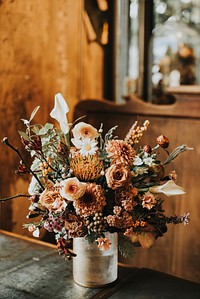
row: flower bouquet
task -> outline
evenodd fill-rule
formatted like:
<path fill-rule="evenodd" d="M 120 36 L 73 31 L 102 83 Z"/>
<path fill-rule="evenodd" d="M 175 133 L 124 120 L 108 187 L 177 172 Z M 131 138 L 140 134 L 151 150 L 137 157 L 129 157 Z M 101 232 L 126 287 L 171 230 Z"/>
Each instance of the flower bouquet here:
<path fill-rule="evenodd" d="M 59 254 L 68 259 L 78 254 L 72 250 L 71 239 L 83 237 L 90 243 L 96 243 L 100 251 L 110 250 L 111 242 L 106 233 L 117 233 L 119 241 L 118 247 L 123 257 L 132 256 L 136 245 L 145 248 L 150 248 L 158 237 L 162 236 L 167 230 L 167 224 L 172 223 L 176 224 L 181 223 L 188 224 L 189 218 L 189 213 L 179 216 L 168 216 L 164 213 L 162 196 L 180 195 L 186 193 L 176 184 L 177 176 L 174 170 L 169 173 L 165 174 L 165 166 L 171 162 L 181 153 L 189 149 L 185 144 L 175 148 L 170 154 L 168 150 L 169 142 L 168 138 L 162 135 L 157 138 L 153 147 L 148 144 L 142 147 L 138 144 L 151 123 L 147 120 L 141 125 L 136 121 L 126 134 L 124 139 L 118 139 L 115 133 L 117 126 L 113 127 L 107 132 L 103 132 L 103 123 L 98 129 L 80 119 L 69 125 L 66 114 L 69 110 L 68 106 L 61 94 L 55 94 L 55 105 L 50 115 L 60 123 L 60 130 L 50 123 L 44 125 L 38 124 L 31 124 L 39 107 L 35 108 L 29 120 L 22 120 L 26 128 L 25 132 L 19 132 L 24 147 L 30 154 L 33 159 L 32 166 L 28 166 L 21 153 L 9 142 L 8 138 L 3 138 L 3 143 L 13 149 L 20 158 L 20 162 L 17 173 L 29 173 L 32 177 L 28 190 L 28 194 L 22 194 L 3 199 L 1 201 L 20 196 L 25 196 L 29 198 L 30 204 L 28 216 L 30 222 L 23 225 L 37 238 L 41 229 L 54 233 Z M 160 161 L 159 152 L 162 148 L 166 153 L 166 161 Z M 32 218 L 38 219 L 33 223 Z"/>

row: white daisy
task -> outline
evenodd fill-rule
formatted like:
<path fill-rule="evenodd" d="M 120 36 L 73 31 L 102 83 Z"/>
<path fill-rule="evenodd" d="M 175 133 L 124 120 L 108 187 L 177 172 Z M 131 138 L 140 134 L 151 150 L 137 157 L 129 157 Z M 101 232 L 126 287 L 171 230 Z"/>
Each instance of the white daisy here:
<path fill-rule="evenodd" d="M 80 147 L 80 154 L 83 156 L 94 155 L 97 151 L 98 150 L 97 143 L 99 143 L 95 140 L 94 139 L 92 140 L 89 138 L 85 138 L 87 139 L 82 140 L 82 143 Z"/>

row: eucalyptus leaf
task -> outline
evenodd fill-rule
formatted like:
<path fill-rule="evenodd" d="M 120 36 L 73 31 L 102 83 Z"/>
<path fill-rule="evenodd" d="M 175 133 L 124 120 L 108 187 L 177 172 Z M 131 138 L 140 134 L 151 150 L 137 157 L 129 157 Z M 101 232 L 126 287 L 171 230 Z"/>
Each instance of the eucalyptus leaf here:
<path fill-rule="evenodd" d="M 31 121 L 34 117 L 38 110 L 39 110 L 40 106 L 38 106 L 32 111 L 29 122 L 31 122 Z"/>
<path fill-rule="evenodd" d="M 26 133 L 21 131 L 19 131 L 17 132 L 21 135 L 19 136 L 22 136 L 25 140 L 30 141 L 30 139 Z"/>
<path fill-rule="evenodd" d="M 39 135 L 40 128 L 36 125 L 31 127 L 31 131 L 37 135 Z"/>
<path fill-rule="evenodd" d="M 40 129 L 38 133 L 39 135 L 43 135 L 47 134 L 48 131 L 53 129 L 54 125 L 49 123 L 46 124 Z M 51 135 L 51 132 L 48 134 Z"/>
<path fill-rule="evenodd" d="M 40 129 L 38 133 L 38 135 L 45 135 L 48 131 L 49 130 L 44 127 Z"/>
<path fill-rule="evenodd" d="M 118 233 L 119 238 L 118 239 L 118 247 L 120 252 L 122 256 L 126 258 L 130 258 L 134 256 L 135 252 L 135 250 L 133 249 L 135 249 L 134 245 L 129 239 L 124 237 L 123 235 L 119 234 Z"/>
<path fill-rule="evenodd" d="M 50 123 L 46 123 L 44 127 L 49 130 L 53 129 L 54 125 Z"/>
<path fill-rule="evenodd" d="M 96 239 L 96 234 L 91 232 L 91 233 L 86 235 L 85 238 L 89 243 L 89 244 L 93 243 Z"/>

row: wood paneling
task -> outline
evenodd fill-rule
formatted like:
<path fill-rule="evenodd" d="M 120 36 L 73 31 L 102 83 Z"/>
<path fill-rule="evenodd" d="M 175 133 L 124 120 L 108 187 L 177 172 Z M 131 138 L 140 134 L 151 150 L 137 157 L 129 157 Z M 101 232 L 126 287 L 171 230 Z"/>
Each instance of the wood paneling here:
<path fill-rule="evenodd" d="M 0 140 L 6 135 L 12 144 L 22 150 L 22 146 L 19 140 L 18 130 L 25 130 L 20 118 L 28 119 L 33 109 L 37 106 L 41 106 L 36 118 L 37 123 L 53 122 L 49 115 L 54 105 L 54 95 L 60 91 L 67 101 L 70 108 L 69 121 L 72 117 L 72 110 L 81 97 L 102 97 L 103 91 L 103 69 L 104 49 L 95 41 L 89 42 L 83 20 L 84 0 L 28 0 L 0 1 L 0 41 L 0 68 Z M 13 152 L 5 146 L 0 143 L 0 187 L 1 197 L 9 196 L 18 193 L 26 193 L 30 178 L 26 176 L 17 176 L 14 172 L 18 166 L 19 160 Z M 22 229 L 22 225 L 26 220 L 27 209 L 29 205 L 27 199 L 19 198 L 1 205 L 1 219 L 0 224 L 2 228 L 23 234 L 27 234 L 26 230 Z M 27 153 L 25 154 L 27 161 L 31 162 Z"/>
<path fill-rule="evenodd" d="M 200 125 L 200 102 L 198 96 L 188 99 L 180 97 L 173 105 L 162 106 L 146 103 L 136 98 L 132 98 L 125 105 L 116 105 L 104 100 L 85 100 L 80 102 L 75 109 L 74 119 L 82 115 L 86 115 L 86 121 L 98 127 L 104 122 L 104 132 L 115 125 L 119 125 L 116 132 L 119 137 L 123 138 L 133 123 L 137 118 L 142 123 L 145 119 L 149 119 L 151 123 L 147 133 L 143 137 L 141 141 L 141 145 L 147 144 L 156 145 L 156 137 L 163 134 L 170 139 L 170 152 L 178 145 L 185 144 L 190 147 L 195 149 L 182 153 L 169 167 L 170 170 L 175 169 L 178 175 L 178 179 L 177 184 L 183 187 L 186 191 L 186 195 L 173 197 L 165 197 L 165 203 L 164 207 L 167 214 L 171 215 L 176 214 L 190 213 L 191 220 L 189 226 L 179 225 L 169 225 L 167 234 L 163 237 L 157 240 L 153 247 L 148 250 L 139 248 L 136 251 L 135 257 L 130 260 L 121 260 L 122 262 L 130 264 L 137 267 L 147 267 L 195 281 L 200 282 L 200 261 L 199 254 L 200 250 L 199 227 L 199 218 L 200 214 L 198 205 L 200 200 L 199 189 L 200 157 L 199 131 Z"/>

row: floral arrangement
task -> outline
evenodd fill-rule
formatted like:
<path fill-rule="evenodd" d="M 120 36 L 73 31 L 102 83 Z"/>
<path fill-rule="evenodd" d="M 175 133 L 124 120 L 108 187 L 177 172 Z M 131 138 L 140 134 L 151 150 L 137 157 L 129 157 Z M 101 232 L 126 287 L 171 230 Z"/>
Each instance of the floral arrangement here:
<path fill-rule="evenodd" d="M 79 119 L 72 124 L 68 123 L 66 114 L 69 110 L 68 106 L 61 94 L 55 94 L 55 105 L 50 115 L 60 123 L 60 129 L 49 123 L 44 125 L 31 123 L 39 107 L 35 108 L 29 120 L 22 120 L 27 128 L 25 132 L 19 132 L 24 147 L 30 154 L 33 159 L 32 165 L 29 167 L 18 150 L 5 137 L 2 142 L 13 149 L 20 158 L 20 162 L 17 173 L 29 173 L 32 177 L 28 190 L 28 194 L 21 194 L 0 200 L 4 201 L 19 196 L 25 196 L 29 198 L 30 202 L 28 217 L 32 221 L 36 216 L 37 220 L 23 225 L 37 238 L 41 228 L 54 233 L 59 254 L 69 258 L 75 255 L 71 247 L 71 239 L 84 236 L 90 242 L 96 242 L 101 250 L 108 250 L 111 241 L 105 237 L 104 232 L 118 233 L 119 239 L 119 248 L 122 255 L 127 256 L 133 254 L 133 246 L 151 247 L 156 239 L 166 232 L 168 223 L 180 223 L 189 224 L 189 213 L 179 216 L 166 216 L 164 212 L 162 194 L 167 196 L 184 194 L 184 190 L 175 183 L 177 176 L 174 170 L 165 175 L 165 166 L 171 162 L 181 153 L 189 149 L 185 144 L 175 148 L 170 154 L 167 150 L 169 143 L 168 138 L 162 135 L 155 139 L 155 146 L 146 145 L 142 147 L 138 144 L 151 123 L 147 119 L 140 127 L 136 120 L 123 140 L 117 138 L 114 134 L 117 127 L 113 127 L 107 132 L 103 133 L 103 125 L 98 129 L 84 122 Z M 167 158 L 162 162 L 158 158 L 160 149 L 165 150 Z"/>

